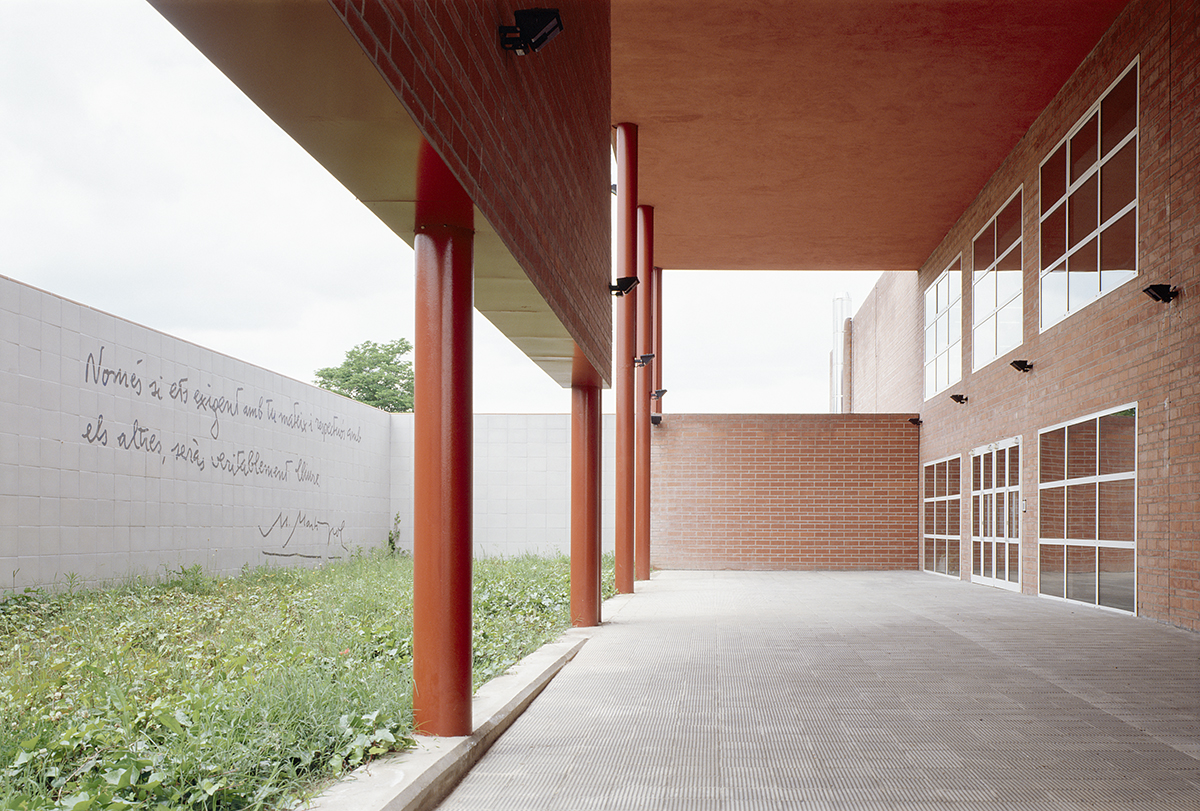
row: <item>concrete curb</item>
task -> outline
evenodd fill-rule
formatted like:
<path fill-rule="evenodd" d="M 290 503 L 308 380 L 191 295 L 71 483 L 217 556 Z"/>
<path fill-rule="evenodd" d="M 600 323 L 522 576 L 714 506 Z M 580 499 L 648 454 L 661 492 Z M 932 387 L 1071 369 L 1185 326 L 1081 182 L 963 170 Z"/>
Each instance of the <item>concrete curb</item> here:
<path fill-rule="evenodd" d="M 435 808 L 446 797 L 500 736 L 574 656 L 597 628 L 581 628 L 568 631 L 561 637 L 525 657 L 506 673 L 489 681 L 475 693 L 472 705 L 474 731 L 470 736 L 456 737 L 418 736 L 416 748 L 407 752 L 382 758 L 355 770 L 314 798 L 307 808 L 320 811 L 425 811 Z M 604 602 L 603 616 L 610 618 L 624 608 L 630 595 L 621 595 Z"/>

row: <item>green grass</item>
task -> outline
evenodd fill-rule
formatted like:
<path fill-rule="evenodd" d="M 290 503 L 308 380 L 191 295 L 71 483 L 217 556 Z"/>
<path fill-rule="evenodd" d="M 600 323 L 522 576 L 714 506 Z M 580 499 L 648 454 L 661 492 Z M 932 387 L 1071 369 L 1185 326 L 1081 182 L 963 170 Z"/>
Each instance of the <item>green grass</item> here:
<path fill-rule="evenodd" d="M 197 566 L 172 572 L 157 582 L 135 581 L 117 588 L 49 594 L 33 590 L 0 598 L 0 808 L 132 809 L 169 808 L 223 809 L 291 807 L 324 781 L 373 757 L 411 745 L 411 558 L 373 553 L 315 570 L 263 568 L 225 579 L 208 577 Z M 474 686 L 478 686 L 569 627 L 569 563 L 566 557 L 476 560 L 474 570 Z M 606 596 L 612 596 L 612 557 L 605 561 Z"/>

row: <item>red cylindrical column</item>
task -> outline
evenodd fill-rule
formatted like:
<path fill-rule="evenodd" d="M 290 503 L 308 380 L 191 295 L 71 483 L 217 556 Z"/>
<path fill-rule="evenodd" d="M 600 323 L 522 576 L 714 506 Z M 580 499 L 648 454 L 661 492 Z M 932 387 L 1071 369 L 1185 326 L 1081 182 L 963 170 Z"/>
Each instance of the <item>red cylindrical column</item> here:
<path fill-rule="evenodd" d="M 414 554 L 413 621 L 414 720 L 418 734 L 460 736 L 472 732 L 471 693 L 471 621 L 473 400 L 472 393 L 473 203 L 433 148 L 423 142 L 419 154 L 415 232 L 416 286 L 416 328 L 414 344 Z"/>
<path fill-rule="evenodd" d="M 662 286 L 663 268 L 653 266 L 651 276 L 652 280 L 651 289 L 654 302 L 653 307 L 653 351 L 656 355 L 654 365 L 654 381 L 652 388 L 656 391 L 663 389 L 662 316 Z M 661 397 L 654 400 L 653 413 L 659 414 L 663 413 Z"/>
<path fill-rule="evenodd" d="M 574 351 L 572 384 L 571 461 L 571 617 L 574 627 L 599 626 L 601 619 L 601 392 L 599 376 L 577 345 Z"/>
<path fill-rule="evenodd" d="M 636 289 L 616 300 L 614 319 L 614 394 L 616 402 L 615 443 L 615 562 L 617 591 L 631 594 L 634 590 L 635 501 L 634 496 L 635 446 L 635 380 L 633 358 L 636 348 L 636 306 L 638 294 Z M 616 272 L 619 277 L 636 276 L 637 129 L 635 124 L 623 123 L 616 126 L 617 191 L 617 243 Z"/>
<path fill-rule="evenodd" d="M 651 479 L 650 462 L 651 396 L 656 360 L 651 360 L 636 367 L 635 395 L 635 578 L 647 581 L 650 577 L 650 511 Z M 652 307 L 654 303 L 652 286 L 653 246 L 653 206 L 641 205 L 636 208 L 638 245 L 637 256 L 637 275 L 641 292 L 637 304 L 636 355 L 643 356 L 653 353 Z"/>

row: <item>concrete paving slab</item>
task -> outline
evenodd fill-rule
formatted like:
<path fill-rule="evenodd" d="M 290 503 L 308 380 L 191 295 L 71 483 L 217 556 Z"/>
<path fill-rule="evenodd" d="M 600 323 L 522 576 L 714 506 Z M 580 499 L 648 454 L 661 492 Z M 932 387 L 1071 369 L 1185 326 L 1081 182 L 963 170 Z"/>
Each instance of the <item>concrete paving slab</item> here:
<path fill-rule="evenodd" d="M 921 573 L 660 572 L 608 619 L 439 807 L 445 811 L 545 809 L 914 809 L 1200 811 L 1200 636 L 1154 622 L 1071 603 L 1028 596 Z"/>

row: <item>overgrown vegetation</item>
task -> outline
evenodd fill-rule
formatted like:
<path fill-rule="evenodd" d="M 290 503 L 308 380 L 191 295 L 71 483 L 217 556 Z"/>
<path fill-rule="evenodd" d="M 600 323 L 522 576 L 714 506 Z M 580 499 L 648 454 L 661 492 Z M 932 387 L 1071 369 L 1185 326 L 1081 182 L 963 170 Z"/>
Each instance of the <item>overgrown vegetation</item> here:
<path fill-rule="evenodd" d="M 84 809 L 225 809 L 289 807 L 305 797 L 322 780 L 386 752 L 411 745 L 411 557 L 373 553 L 315 570 L 262 568 L 228 579 L 210 578 L 197 567 L 178 569 L 157 582 L 136 581 L 108 590 L 80 591 L 73 586 L 56 595 L 32 589 L 0 598 L 0 807 Z M 475 562 L 474 680 L 476 687 L 569 626 L 569 563 L 566 558 L 524 558 Z M 607 558 L 605 584 L 613 583 L 612 560 Z"/>

